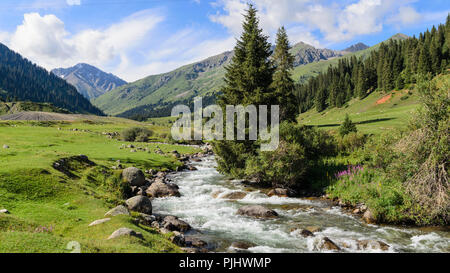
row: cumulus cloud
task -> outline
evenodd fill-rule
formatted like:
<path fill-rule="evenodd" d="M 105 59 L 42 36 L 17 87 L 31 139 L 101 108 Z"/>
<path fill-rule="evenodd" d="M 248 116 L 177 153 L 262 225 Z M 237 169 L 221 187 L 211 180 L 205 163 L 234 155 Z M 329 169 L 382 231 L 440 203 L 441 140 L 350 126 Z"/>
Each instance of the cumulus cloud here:
<path fill-rule="evenodd" d="M 294 36 L 296 40 L 294 42 L 309 40 L 313 42 L 317 42 L 317 37 L 314 37 L 312 33 L 318 31 L 328 42 L 341 42 L 350 40 L 356 36 L 374 33 L 382 31 L 385 24 L 392 23 L 392 18 L 396 15 L 400 17 L 401 22 L 406 23 L 419 20 L 421 19 L 414 9 L 408 6 L 414 0 L 372 0 L 346 1 L 339 3 L 330 3 L 326 4 L 322 1 L 298 0 L 280 0 L 276 1 L 266 0 L 254 0 L 253 2 L 258 10 L 262 26 L 264 30 L 271 34 L 281 25 L 286 25 L 288 31 L 292 28 L 303 29 L 304 38 L 298 35 Z M 241 31 L 241 23 L 247 0 L 218 0 L 213 4 L 220 10 L 215 14 L 210 16 L 211 21 L 221 24 L 227 28 L 234 36 L 238 36 Z"/>
<path fill-rule="evenodd" d="M 107 67 L 123 60 L 146 38 L 149 33 L 156 25 L 164 20 L 164 16 L 158 14 L 152 10 L 145 10 L 127 17 L 120 22 L 113 24 L 105 29 L 87 29 L 78 33 L 72 34 L 67 31 L 63 22 L 54 15 L 46 15 L 42 16 L 37 13 L 31 13 L 25 14 L 22 24 L 17 27 L 15 32 L 10 34 L 0 34 L 0 39 L 13 49 L 31 60 L 48 69 L 64 66 L 70 66 L 80 62 L 84 62 L 103 67 Z"/>

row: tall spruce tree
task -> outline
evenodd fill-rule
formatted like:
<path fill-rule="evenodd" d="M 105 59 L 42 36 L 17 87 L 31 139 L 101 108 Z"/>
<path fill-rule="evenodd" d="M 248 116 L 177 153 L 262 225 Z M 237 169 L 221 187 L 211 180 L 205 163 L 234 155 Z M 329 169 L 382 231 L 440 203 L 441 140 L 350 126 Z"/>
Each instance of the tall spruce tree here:
<path fill-rule="evenodd" d="M 277 104 L 277 99 L 273 90 L 272 85 L 273 75 L 275 70 L 272 61 L 269 59 L 272 54 L 271 45 L 268 41 L 268 37 L 264 35 L 262 30 L 259 26 L 259 20 L 257 16 L 257 11 L 250 3 L 244 17 L 243 32 L 234 49 L 235 54 L 233 57 L 230 65 L 226 67 L 226 73 L 224 78 L 225 84 L 222 90 L 223 94 L 218 101 L 223 109 L 227 105 L 272 105 Z M 257 154 L 258 147 L 254 141 L 245 140 L 241 141 L 233 140 L 214 141 L 214 149 L 217 156 L 218 170 L 222 172 L 230 174 L 235 177 L 243 177 L 244 171 L 247 159 Z"/>
<path fill-rule="evenodd" d="M 294 82 L 291 76 L 291 72 L 294 67 L 294 56 L 289 52 L 290 48 L 288 36 L 284 27 L 280 27 L 277 33 L 276 44 L 273 56 L 273 60 L 276 68 L 273 78 L 272 88 L 273 88 L 280 107 L 280 120 L 295 121 L 296 112 L 296 99 L 293 92 L 295 87 Z"/>

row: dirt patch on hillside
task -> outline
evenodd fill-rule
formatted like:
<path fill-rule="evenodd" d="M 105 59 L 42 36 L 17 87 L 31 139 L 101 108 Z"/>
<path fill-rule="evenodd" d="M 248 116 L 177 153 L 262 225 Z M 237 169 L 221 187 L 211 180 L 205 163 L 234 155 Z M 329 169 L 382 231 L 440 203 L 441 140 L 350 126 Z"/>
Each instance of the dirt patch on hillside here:
<path fill-rule="evenodd" d="M 22 112 L 18 113 L 12 114 L 1 116 L 0 115 L 0 120 L 4 120 L 31 121 L 73 121 L 78 119 L 80 118 L 75 115 L 65 114 L 56 113 L 42 112 Z"/>
<path fill-rule="evenodd" d="M 391 99 L 392 95 L 393 94 L 388 94 L 390 95 L 387 95 L 380 99 L 375 103 L 378 105 L 383 104 L 387 102 Z"/>

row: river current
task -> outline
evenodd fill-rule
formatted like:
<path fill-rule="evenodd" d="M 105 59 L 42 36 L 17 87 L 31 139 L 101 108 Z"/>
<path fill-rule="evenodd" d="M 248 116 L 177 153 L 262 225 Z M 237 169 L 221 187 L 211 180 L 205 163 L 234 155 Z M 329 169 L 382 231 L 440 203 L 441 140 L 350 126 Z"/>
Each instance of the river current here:
<path fill-rule="evenodd" d="M 173 174 L 169 178 L 180 187 L 181 197 L 160 198 L 153 200 L 153 210 L 158 213 L 175 215 L 189 223 L 196 230 L 188 236 L 194 236 L 206 242 L 211 250 L 219 252 L 233 252 L 237 250 L 230 246 L 234 242 L 244 242 L 251 246 L 247 251 L 256 253 L 279 252 L 292 252 L 296 253 L 307 252 L 327 251 L 320 248 L 323 238 L 327 237 L 339 246 L 342 252 L 450 252 L 450 234 L 448 230 L 410 228 L 389 226 L 369 225 L 364 223 L 357 217 L 344 212 L 341 208 L 331 206 L 329 202 L 316 199 L 269 197 L 264 193 L 257 189 L 246 186 L 239 181 L 230 180 L 216 171 L 214 156 L 202 158 L 202 162 L 192 162 L 198 170 Z M 239 207 L 251 204 L 257 204 L 273 209 L 279 214 L 278 218 L 269 220 L 255 219 L 235 214 Z M 381 241 L 389 245 L 389 249 L 384 250 L 374 247 L 361 248 L 357 243 L 362 240 Z M 234 191 L 239 191 L 248 193 L 243 199 L 237 200 L 224 199 L 223 196 Z M 321 229 L 312 237 L 301 237 L 300 230 L 307 227 L 315 227 Z"/>

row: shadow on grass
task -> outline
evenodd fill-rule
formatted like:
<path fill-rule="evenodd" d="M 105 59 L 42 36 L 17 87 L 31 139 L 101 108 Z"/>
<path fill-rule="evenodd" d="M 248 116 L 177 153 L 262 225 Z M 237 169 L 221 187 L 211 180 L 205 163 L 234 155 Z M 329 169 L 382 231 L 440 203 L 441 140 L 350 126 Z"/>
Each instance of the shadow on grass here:
<path fill-rule="evenodd" d="M 374 123 L 380 122 L 393 120 L 397 118 L 377 118 L 379 119 L 374 119 L 357 122 L 354 122 L 354 124 L 358 125 Z M 318 127 L 321 128 L 324 127 L 337 127 L 341 125 L 342 124 L 324 124 L 322 125 L 318 125 L 314 127 Z"/>

